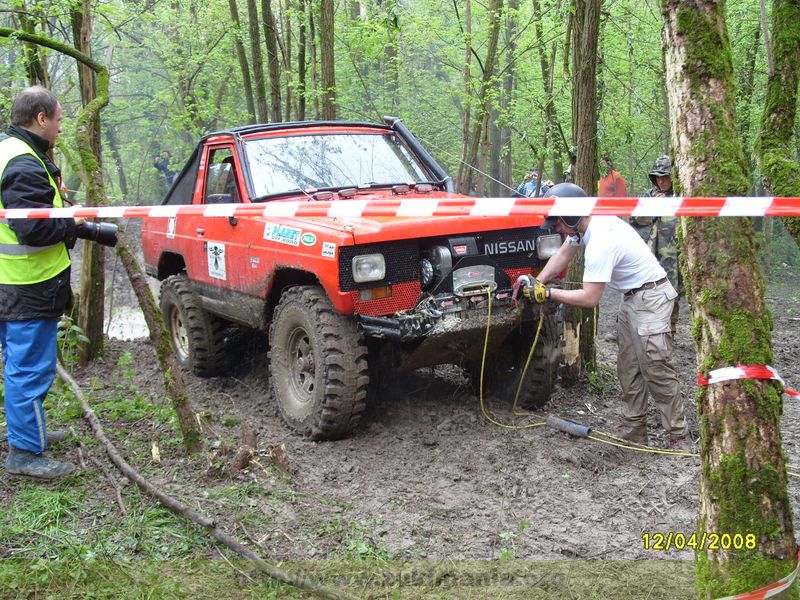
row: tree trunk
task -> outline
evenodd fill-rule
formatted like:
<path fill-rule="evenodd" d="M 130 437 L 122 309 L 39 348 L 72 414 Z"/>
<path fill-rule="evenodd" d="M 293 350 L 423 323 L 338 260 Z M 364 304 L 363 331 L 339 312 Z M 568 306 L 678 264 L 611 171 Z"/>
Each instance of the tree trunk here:
<path fill-rule="evenodd" d="M 597 158 L 597 92 L 596 83 L 597 61 L 597 44 L 599 29 L 601 0 L 576 0 L 576 9 L 573 26 L 573 95 L 572 106 L 573 140 L 576 153 L 575 181 L 588 195 L 593 196 L 597 190 L 598 171 Z"/>
<path fill-rule="evenodd" d="M 271 116 L 272 122 L 280 122 L 282 119 L 281 102 L 281 72 L 280 59 L 278 51 L 278 33 L 274 14 L 271 6 L 272 0 L 262 0 L 262 10 L 264 21 L 264 34 L 267 48 L 268 60 L 268 67 L 270 78 L 270 96 Z"/>
<path fill-rule="evenodd" d="M 292 54 L 292 41 L 294 35 L 292 25 L 292 17 L 298 9 L 293 5 L 295 0 L 286 0 L 286 9 L 283 16 L 284 24 L 283 34 L 286 42 L 281 43 L 280 33 L 276 31 L 276 39 L 279 45 L 283 62 L 283 73 L 285 81 L 289 83 L 286 90 L 284 116 L 287 121 L 291 121 L 293 112 L 296 116 L 298 112 L 297 99 L 293 85 Z M 298 18 L 303 19 L 301 11 Z"/>
<path fill-rule="evenodd" d="M 460 155 L 455 184 L 457 192 L 468 195 L 470 191 L 465 184 L 468 168 L 466 164 L 470 137 L 472 97 L 472 78 L 471 74 L 472 52 L 472 33 L 471 0 L 465 0 L 464 18 L 465 24 L 464 35 L 465 39 L 463 80 L 464 84 L 465 101 Z"/>
<path fill-rule="evenodd" d="M 466 194 L 476 185 L 480 194 L 483 186 L 483 175 L 476 181 L 474 167 L 478 162 L 481 143 L 486 143 L 483 133 L 486 129 L 491 107 L 491 101 L 489 92 L 492 84 L 495 65 L 497 61 L 497 51 L 499 36 L 500 14 L 502 10 L 502 0 L 490 0 L 487 10 L 489 19 L 487 49 L 486 57 L 484 61 L 481 85 L 479 91 L 478 104 L 479 110 L 477 114 L 470 141 L 469 150 L 466 160 L 466 170 L 463 186 Z"/>
<path fill-rule="evenodd" d="M 313 102 L 314 118 L 319 119 L 321 114 L 320 107 L 320 96 L 318 70 L 317 47 L 316 34 L 317 22 L 315 17 L 313 0 L 308 0 L 308 10 L 309 30 L 308 41 L 310 45 L 311 79 L 311 83 Z"/>
<path fill-rule="evenodd" d="M 148 326 L 149 336 L 156 353 L 160 369 L 164 377 L 165 386 L 177 416 L 183 437 L 184 446 L 188 452 L 195 452 L 200 450 L 202 446 L 200 431 L 197 427 L 194 412 L 189 401 L 180 365 L 172 349 L 162 316 L 146 277 L 123 233 L 115 250 L 123 264 Z"/>
<path fill-rule="evenodd" d="M 550 59 L 548 59 L 540 18 L 535 23 L 535 32 L 539 55 L 539 60 L 544 92 L 544 105 L 545 127 L 543 142 L 543 156 L 549 147 L 552 160 L 552 170 L 549 177 L 556 182 L 560 182 L 562 177 L 559 151 L 556 143 L 558 126 L 553 93 L 553 78 L 557 45 L 556 39 L 552 42 Z M 533 9 L 535 14 L 541 14 L 540 0 L 533 0 Z M 555 3 L 554 11 L 558 13 L 561 9 L 560 0 Z M 544 179 L 545 173 L 540 169 L 541 175 L 540 179 Z"/>
<path fill-rule="evenodd" d="M 744 67 L 740 74 L 737 89 L 738 100 L 736 104 L 742 108 L 738 116 L 740 123 L 740 135 L 747 162 L 748 173 L 753 173 L 753 168 L 750 149 L 751 110 L 755 88 L 755 77 L 756 61 L 761 33 L 761 27 L 755 27 L 753 43 L 745 51 Z M 754 191 L 755 182 L 750 181 L 750 192 Z"/>
<path fill-rule="evenodd" d="M 385 12 L 385 18 L 384 16 L 386 39 L 384 45 L 384 55 L 385 91 L 388 96 L 386 106 L 390 107 L 390 114 L 396 114 L 399 97 L 399 58 L 398 54 L 399 38 L 399 21 L 396 12 L 396 7 L 394 2 L 386 2 L 383 7 Z"/>
<path fill-rule="evenodd" d="M 297 112 L 296 117 L 299 122 L 305 120 L 306 106 L 306 47 L 307 43 L 306 28 L 306 14 L 304 10 L 299 24 L 298 41 L 298 48 L 297 63 L 298 79 L 297 94 L 298 98 L 297 103 Z M 301 8 L 305 6 L 304 0 L 299 0 Z"/>
<path fill-rule="evenodd" d="M 702 464 L 698 537 L 708 533 L 743 534 L 746 549 L 698 550 L 696 572 L 697 598 L 711 598 L 748 592 L 778 580 L 790 572 L 796 552 L 779 424 L 782 407 L 780 384 L 762 380 L 734 380 L 699 388 L 697 400 L 701 434 L 700 451 Z M 672 143 L 680 193 L 689 196 L 746 195 L 748 188 L 746 165 L 736 128 L 732 61 L 725 20 L 725 3 L 712 0 L 663 0 L 664 36 Z M 773 358 L 771 343 L 772 318 L 764 302 L 764 282 L 758 269 L 752 221 L 746 218 L 681 218 L 687 297 L 691 304 L 698 370 L 702 375 L 716 368 L 745 364 L 772 364 Z"/>
<path fill-rule="evenodd" d="M 113 127 L 106 127 L 104 131 L 106 136 L 107 141 L 115 161 L 118 177 L 118 181 L 123 203 L 129 202 L 128 195 L 128 188 L 124 162 L 121 155 L 115 131 Z M 133 205 L 135 202 L 131 202 Z"/>
<path fill-rule="evenodd" d="M 257 115 L 259 122 L 264 123 L 269 122 L 269 114 L 266 99 L 266 86 L 263 67 L 263 59 L 262 57 L 258 9 L 256 0 L 247 0 L 248 16 L 248 26 L 251 49 L 251 54 L 254 78 Z"/>
<path fill-rule="evenodd" d="M 228 0 L 231 16 L 232 26 L 234 34 L 236 52 L 243 80 L 243 92 L 251 124 L 257 122 L 255 104 L 249 67 L 246 53 L 242 38 L 240 22 L 236 0 Z"/>
<path fill-rule="evenodd" d="M 49 75 L 46 64 L 46 57 L 37 45 L 25 43 L 23 46 L 24 50 L 24 61 L 30 86 L 41 85 L 49 89 L 50 85 Z M 17 21 L 19 28 L 29 34 L 36 35 L 36 24 L 37 20 L 34 15 L 22 10 L 13 14 L 13 20 Z M 36 9 L 38 13 L 42 9 Z"/>
<path fill-rule="evenodd" d="M 597 44 L 599 29 L 601 0 L 575 0 L 575 12 L 572 19 L 572 38 L 573 87 L 572 110 L 573 145 L 576 153 L 576 162 L 573 176 L 574 182 L 591 196 L 596 194 L 598 174 L 597 157 L 597 96 L 596 92 Z M 562 370 L 562 381 L 566 384 L 575 383 L 584 371 L 593 369 L 596 362 L 595 342 L 596 332 L 596 310 L 565 306 L 564 323 L 565 351 L 565 366 Z M 568 268 L 567 281 L 581 281 L 583 270 L 583 256 L 580 252 Z"/>
<path fill-rule="evenodd" d="M 319 30 L 320 44 L 321 77 L 322 91 L 322 100 L 321 104 L 323 120 L 336 120 L 336 96 L 334 50 L 334 0 L 320 0 L 321 6 L 321 17 Z"/>
<path fill-rule="evenodd" d="M 104 345 L 105 275 L 105 246 L 84 241 L 78 316 L 78 324 L 90 341 L 81 346 L 79 361 L 84 365 L 102 354 Z M 98 172 L 88 177 L 88 184 L 85 189 L 87 206 L 97 206 L 101 198 L 101 191 L 98 187 L 101 183 L 101 139 L 99 111 L 89 116 L 87 133 L 92 153 L 97 159 L 95 163 Z M 91 57 L 92 7 L 88 0 L 84 0 L 81 9 L 72 9 L 71 14 L 74 46 L 85 54 Z M 94 71 L 86 65 L 79 63 L 78 68 L 82 105 L 86 108 L 96 97 L 96 89 Z"/>
<path fill-rule="evenodd" d="M 770 77 L 774 75 L 775 71 L 775 63 L 772 43 L 770 38 L 766 11 L 765 0 L 759 0 L 760 17 L 760 21 L 763 32 L 764 42 L 768 67 L 768 74 Z"/>
<path fill-rule="evenodd" d="M 515 69 L 517 49 L 516 37 L 518 32 L 517 15 L 519 8 L 519 0 L 508 0 L 508 6 L 509 10 L 506 18 L 505 41 L 505 65 L 503 75 L 503 89 L 500 104 L 500 113 L 507 122 L 509 116 L 515 83 Z M 508 195 L 514 191 L 512 152 L 512 143 L 513 131 L 506 123 L 498 127 L 498 142 L 499 168 L 494 176 L 501 182 L 495 185 L 496 191 L 493 195 Z M 504 189 L 501 184 L 511 187 Z"/>
<path fill-rule="evenodd" d="M 765 186 L 770 193 L 780 196 L 800 196 L 800 172 L 792 145 L 792 139 L 796 118 L 796 109 L 800 76 L 800 39 L 795 32 L 800 18 L 800 2 L 796 0 L 774 0 L 772 13 L 775 71 L 768 81 L 765 105 L 759 138 L 756 143 L 756 152 L 760 170 L 763 174 Z M 783 220 L 796 243 L 800 246 L 800 217 L 788 217 Z"/>

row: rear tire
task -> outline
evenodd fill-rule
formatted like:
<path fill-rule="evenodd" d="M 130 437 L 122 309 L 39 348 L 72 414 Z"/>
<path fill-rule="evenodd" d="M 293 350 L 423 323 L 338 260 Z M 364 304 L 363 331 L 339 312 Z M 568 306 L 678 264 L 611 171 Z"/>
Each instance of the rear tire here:
<path fill-rule="evenodd" d="M 220 373 L 228 363 L 225 351 L 225 334 L 227 322 L 207 312 L 194 292 L 186 275 L 181 274 L 169 277 L 162 283 L 160 305 L 172 347 L 180 364 L 189 369 L 196 375 L 203 377 L 209 377 Z"/>
<path fill-rule="evenodd" d="M 554 389 L 561 357 L 561 346 L 560 323 L 556 315 L 545 315 L 541 332 L 523 383 L 518 403 L 518 407 L 540 408 L 548 402 Z M 519 378 L 524 368 L 538 325 L 538 319 L 531 321 L 523 321 L 508 337 L 498 352 L 486 358 L 484 370 L 484 395 L 490 393 L 504 400 L 513 402 L 519 382 Z M 472 386 L 476 395 L 480 394 L 480 361 L 468 364 L 468 370 Z"/>
<path fill-rule="evenodd" d="M 357 425 L 365 408 L 369 381 L 367 355 L 367 348 L 353 318 L 337 313 L 324 291 L 319 287 L 299 286 L 285 290 L 273 314 L 269 335 L 270 348 L 269 360 L 272 394 L 286 423 L 298 432 L 317 440 L 337 439 L 349 435 Z"/>

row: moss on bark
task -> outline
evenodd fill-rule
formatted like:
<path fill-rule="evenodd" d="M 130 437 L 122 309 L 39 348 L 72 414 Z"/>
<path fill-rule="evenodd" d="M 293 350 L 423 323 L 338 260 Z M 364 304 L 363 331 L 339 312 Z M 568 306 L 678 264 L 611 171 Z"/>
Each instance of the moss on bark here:
<path fill-rule="evenodd" d="M 791 509 L 786 488 L 787 480 L 779 428 L 782 400 L 777 382 L 741 380 L 701 388 L 697 396 L 701 438 L 702 473 L 698 530 L 709 533 L 754 535 L 755 548 L 707 550 L 697 552 L 697 598 L 709 598 L 751 591 L 786 576 L 795 555 Z M 670 96 L 674 151 L 683 194 L 717 196 L 746 195 L 748 186 L 746 163 L 735 123 L 735 98 L 731 54 L 724 17 L 725 3 L 712 0 L 663 0 L 668 77 L 673 87 Z M 698 369 L 702 372 L 738 364 L 770 364 L 773 358 L 771 339 L 773 319 L 764 302 L 764 282 L 758 268 L 751 220 L 743 218 L 683 219 L 681 224 L 684 242 L 684 271 L 693 320 L 692 333 L 698 350 Z"/>

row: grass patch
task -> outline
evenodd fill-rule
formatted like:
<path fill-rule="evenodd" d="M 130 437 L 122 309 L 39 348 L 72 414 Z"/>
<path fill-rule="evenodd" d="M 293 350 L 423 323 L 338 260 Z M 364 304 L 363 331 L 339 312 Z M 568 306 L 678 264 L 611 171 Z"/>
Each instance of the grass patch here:
<path fill-rule="evenodd" d="M 498 599 L 552 600 L 559 599 L 606 600 L 610 598 L 647 598 L 651 600 L 669 600 L 694 597 L 694 567 L 691 561 L 402 561 L 321 560 L 317 561 L 287 561 L 280 564 L 283 569 L 360 597 L 424 599 Z M 312 598 L 302 591 L 266 579 L 241 559 L 230 559 L 235 570 L 223 560 L 137 561 L 116 562 L 97 560 L 69 564 L 65 561 L 23 560 L 0 561 L 0 588 L 11 592 L 9 598 L 47 597 L 70 598 Z"/>
<path fill-rule="evenodd" d="M 3 599 L 57 598 L 61 600 L 82 599 L 192 599 L 210 598 L 232 600 L 311 597 L 279 583 L 261 578 L 248 579 L 234 570 L 223 560 L 135 561 L 83 560 L 33 560 L 14 559 L 0 561 L 0 587 Z"/>

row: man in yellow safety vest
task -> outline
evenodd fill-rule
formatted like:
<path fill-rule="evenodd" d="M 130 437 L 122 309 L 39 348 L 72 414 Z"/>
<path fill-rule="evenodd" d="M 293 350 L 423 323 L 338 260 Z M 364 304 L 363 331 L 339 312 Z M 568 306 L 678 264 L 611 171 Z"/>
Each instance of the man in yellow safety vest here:
<path fill-rule="evenodd" d="M 7 473 L 43 479 L 56 479 L 74 471 L 74 465 L 49 458 L 44 454 L 50 444 L 65 439 L 64 432 L 47 432 L 42 403 L 55 378 L 57 325 L 60 316 L 71 306 L 70 261 L 65 241 L 73 237 L 84 219 L 0 219 L 0 338 L 4 367 L 4 394 L 9 452 L 6 462 Z M 11 117 L 12 124 L 5 135 L 0 136 L 0 209 L 60 208 L 64 203 L 59 189 L 60 171 L 45 154 L 56 145 L 63 111 L 56 97 L 42 86 L 24 89 L 13 102 Z"/>

